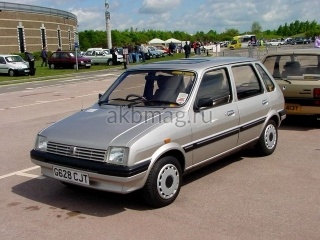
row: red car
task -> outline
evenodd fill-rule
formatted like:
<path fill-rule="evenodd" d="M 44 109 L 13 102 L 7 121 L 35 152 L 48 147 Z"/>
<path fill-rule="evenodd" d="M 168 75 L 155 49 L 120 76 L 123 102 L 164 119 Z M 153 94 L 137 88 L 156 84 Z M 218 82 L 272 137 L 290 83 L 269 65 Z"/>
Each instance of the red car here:
<path fill-rule="evenodd" d="M 73 52 L 67 51 L 57 51 L 52 53 L 48 60 L 49 68 L 53 69 L 58 68 L 72 68 L 77 69 L 77 62 L 78 64 L 78 68 L 90 68 L 92 64 L 92 60 L 90 58 L 82 56 L 78 53 Z"/>

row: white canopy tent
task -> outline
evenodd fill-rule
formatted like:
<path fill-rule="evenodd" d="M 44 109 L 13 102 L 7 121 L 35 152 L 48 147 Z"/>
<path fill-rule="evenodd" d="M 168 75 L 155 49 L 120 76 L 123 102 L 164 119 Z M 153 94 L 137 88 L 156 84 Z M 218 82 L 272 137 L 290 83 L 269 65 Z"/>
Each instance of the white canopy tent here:
<path fill-rule="evenodd" d="M 155 44 L 164 44 L 165 42 L 165 41 L 158 38 L 155 38 L 153 39 L 148 42 L 150 45 Z"/>
<path fill-rule="evenodd" d="M 165 42 L 165 44 L 168 44 L 172 42 L 173 43 L 177 44 L 181 44 L 183 42 L 180 40 L 178 40 L 174 38 L 169 38 L 171 39 L 167 39 Z"/>

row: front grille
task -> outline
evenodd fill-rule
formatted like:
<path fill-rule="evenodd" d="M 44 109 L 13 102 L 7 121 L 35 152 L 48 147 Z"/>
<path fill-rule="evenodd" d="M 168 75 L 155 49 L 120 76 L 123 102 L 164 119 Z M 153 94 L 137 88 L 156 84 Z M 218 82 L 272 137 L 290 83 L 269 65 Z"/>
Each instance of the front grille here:
<path fill-rule="evenodd" d="M 81 147 L 63 144 L 52 142 L 48 142 L 47 147 L 47 152 L 50 153 L 66 156 L 70 157 L 79 158 L 87 160 L 103 162 L 105 161 L 106 150 L 97 149 Z"/>

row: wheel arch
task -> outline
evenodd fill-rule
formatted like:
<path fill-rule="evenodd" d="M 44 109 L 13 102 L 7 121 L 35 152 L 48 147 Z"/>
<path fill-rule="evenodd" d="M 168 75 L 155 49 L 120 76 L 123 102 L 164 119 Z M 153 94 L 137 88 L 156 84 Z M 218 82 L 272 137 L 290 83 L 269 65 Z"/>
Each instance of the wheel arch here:
<path fill-rule="evenodd" d="M 152 157 L 152 166 L 158 161 L 164 157 L 171 156 L 177 159 L 180 164 L 183 173 L 185 170 L 185 164 L 186 166 L 185 160 L 185 156 L 183 152 L 184 151 L 182 147 L 176 143 L 170 143 L 165 145 L 164 145 L 161 147 L 156 151 L 155 152 Z"/>

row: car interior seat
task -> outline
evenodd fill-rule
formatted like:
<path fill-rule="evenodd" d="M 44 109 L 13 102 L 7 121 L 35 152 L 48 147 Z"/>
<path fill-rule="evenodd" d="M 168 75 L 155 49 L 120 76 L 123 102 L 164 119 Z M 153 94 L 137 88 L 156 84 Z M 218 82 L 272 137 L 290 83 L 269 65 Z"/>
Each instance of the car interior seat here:
<path fill-rule="evenodd" d="M 159 75 L 158 77 L 157 75 L 157 82 L 158 88 L 155 92 L 154 97 L 153 95 L 153 100 L 165 101 L 172 102 L 176 102 L 179 93 L 184 92 L 185 87 L 184 84 L 183 77 L 182 75 L 178 75 L 170 76 Z"/>
<path fill-rule="evenodd" d="M 286 62 L 283 67 L 284 67 L 284 70 L 282 72 L 282 77 L 293 76 L 301 76 L 302 74 L 301 70 L 301 66 L 299 62 L 295 61 L 290 61 L 292 62 Z"/>

